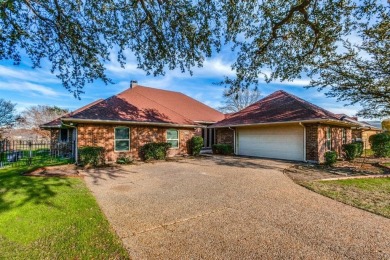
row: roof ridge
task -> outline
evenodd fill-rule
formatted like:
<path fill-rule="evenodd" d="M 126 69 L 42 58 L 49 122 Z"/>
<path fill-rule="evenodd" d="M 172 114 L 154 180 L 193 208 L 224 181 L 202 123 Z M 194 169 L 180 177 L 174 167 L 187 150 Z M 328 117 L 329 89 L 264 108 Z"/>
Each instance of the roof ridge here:
<path fill-rule="evenodd" d="M 179 113 L 178 113 L 175 111 L 171 109 L 156 101 L 138 92 L 135 92 L 139 95 L 142 96 L 147 99 L 167 109 L 180 116 L 183 117 L 183 118 L 195 123 L 194 121 Z M 179 93 L 181 92 L 176 92 Z M 171 92 L 173 92 L 172 90 Z"/>

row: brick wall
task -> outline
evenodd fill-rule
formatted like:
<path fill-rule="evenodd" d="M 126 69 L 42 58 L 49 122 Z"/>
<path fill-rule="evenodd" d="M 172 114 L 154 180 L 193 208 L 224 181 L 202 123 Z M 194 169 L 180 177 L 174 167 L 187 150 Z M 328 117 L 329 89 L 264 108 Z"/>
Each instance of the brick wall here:
<path fill-rule="evenodd" d="M 317 162 L 318 160 L 319 150 L 318 139 L 319 141 L 318 132 L 318 125 L 316 124 L 305 125 L 306 131 L 306 160 L 309 161 L 313 161 Z"/>
<path fill-rule="evenodd" d="M 342 144 L 343 146 L 342 133 L 344 127 L 335 126 L 319 124 L 306 124 L 306 160 L 310 161 L 314 161 L 322 163 L 325 159 L 324 156 L 327 150 L 326 145 L 326 132 L 328 127 L 331 127 L 332 139 L 331 137 L 332 145 L 332 150 L 337 152 L 340 158 L 342 155 Z M 352 140 L 352 131 L 350 128 L 346 128 L 346 143 L 350 143 Z"/>
<path fill-rule="evenodd" d="M 122 125 L 89 124 L 78 124 L 78 147 L 83 146 L 98 146 L 105 147 L 107 153 L 106 158 L 107 161 L 115 161 L 120 156 L 129 156 L 135 159 L 140 159 L 139 154 L 139 149 L 145 144 L 151 142 L 166 142 L 166 131 L 168 128 L 149 126 L 151 127 L 143 126 L 129 126 L 130 130 L 130 151 L 126 152 L 114 152 L 114 128 Z M 173 148 L 168 151 L 168 156 L 183 155 L 188 154 L 189 149 L 188 142 L 194 135 L 199 135 L 200 129 L 188 128 L 184 129 L 179 129 L 179 148 L 175 149 Z"/>
<path fill-rule="evenodd" d="M 234 131 L 228 128 L 219 128 L 221 129 L 216 129 L 216 143 L 219 144 L 229 144 L 233 146 L 234 144 Z"/>

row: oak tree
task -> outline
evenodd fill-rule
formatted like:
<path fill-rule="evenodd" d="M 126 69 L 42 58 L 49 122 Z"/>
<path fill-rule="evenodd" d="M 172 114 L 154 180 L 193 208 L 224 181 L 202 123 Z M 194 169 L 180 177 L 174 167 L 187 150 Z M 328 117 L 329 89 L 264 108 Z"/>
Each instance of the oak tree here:
<path fill-rule="evenodd" d="M 48 59 L 52 66 L 52 70 L 62 81 L 64 87 L 79 97 L 85 84 L 100 79 L 107 83 L 111 82 L 105 71 L 105 64 L 115 57 L 123 66 L 126 61 L 124 51 L 129 50 L 136 56 L 138 67 L 153 75 L 163 75 L 166 70 L 178 68 L 184 72 L 196 66 L 202 66 L 204 60 L 225 45 L 232 48 L 231 54 L 236 58 L 233 67 L 237 75 L 227 82 L 233 93 L 258 83 L 263 78 L 268 82 L 275 80 L 293 80 L 306 75 L 313 79 L 312 86 L 328 90 L 328 94 L 353 103 L 368 101 L 367 109 L 361 113 L 367 116 L 382 116 L 390 113 L 384 102 L 388 102 L 389 93 L 381 90 L 388 85 L 388 80 L 380 78 L 373 83 L 355 79 L 362 66 L 377 65 L 379 60 L 367 48 L 366 43 L 372 43 L 384 48 L 388 43 L 389 28 L 384 26 L 388 23 L 390 3 L 386 1 L 368 0 L 363 1 L 349 0 L 249 0 L 245 1 L 227 0 L 214 1 L 186 0 L 103 0 L 97 1 L 51 0 L 47 1 L 25 0 L 0 0 L 0 60 L 11 59 L 18 64 L 24 56 L 29 57 L 35 67 L 40 66 L 41 59 Z M 340 65 L 343 71 L 356 62 L 352 78 L 358 91 L 350 91 L 351 87 L 345 88 L 344 82 L 350 78 L 337 72 L 342 79 L 334 79 L 332 68 Z M 372 36 L 371 31 L 379 30 L 382 26 L 382 37 Z M 388 70 L 376 69 L 372 71 L 380 75 Z M 372 92 L 365 96 L 367 88 Z"/>

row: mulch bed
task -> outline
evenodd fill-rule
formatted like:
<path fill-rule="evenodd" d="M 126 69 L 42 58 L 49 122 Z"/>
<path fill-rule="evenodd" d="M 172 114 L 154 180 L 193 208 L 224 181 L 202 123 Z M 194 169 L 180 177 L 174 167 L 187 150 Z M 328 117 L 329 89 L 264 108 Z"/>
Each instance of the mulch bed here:
<path fill-rule="evenodd" d="M 23 173 L 24 176 L 43 177 L 77 177 L 81 178 L 82 176 L 79 171 L 77 166 L 73 164 L 67 164 L 69 165 L 51 166 L 43 167 L 36 169 L 35 170 Z"/>
<path fill-rule="evenodd" d="M 327 179 L 342 178 L 347 177 L 352 178 L 364 176 L 385 176 L 390 175 L 390 167 L 384 165 L 384 163 L 390 162 L 390 159 L 362 158 L 356 158 L 353 162 L 343 161 L 339 161 L 332 167 L 322 165 L 308 164 L 301 164 L 295 165 L 289 168 L 285 169 L 284 173 L 294 181 L 299 183 L 300 182 L 320 180 Z"/>

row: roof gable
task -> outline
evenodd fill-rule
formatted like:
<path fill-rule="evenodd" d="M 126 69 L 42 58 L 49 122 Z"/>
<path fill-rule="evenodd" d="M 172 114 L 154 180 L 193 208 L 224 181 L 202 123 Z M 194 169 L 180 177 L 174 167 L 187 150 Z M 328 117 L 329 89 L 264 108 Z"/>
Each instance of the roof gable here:
<path fill-rule="evenodd" d="M 239 125 L 245 125 L 267 123 L 274 123 L 294 121 L 300 121 L 322 119 L 339 120 L 338 116 L 324 109 L 284 91 L 279 90 L 236 113 L 232 114 L 227 118 L 213 125 L 215 127 Z"/>

